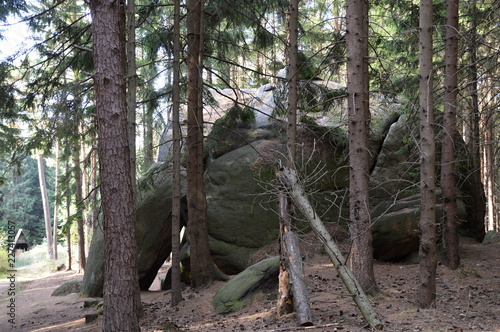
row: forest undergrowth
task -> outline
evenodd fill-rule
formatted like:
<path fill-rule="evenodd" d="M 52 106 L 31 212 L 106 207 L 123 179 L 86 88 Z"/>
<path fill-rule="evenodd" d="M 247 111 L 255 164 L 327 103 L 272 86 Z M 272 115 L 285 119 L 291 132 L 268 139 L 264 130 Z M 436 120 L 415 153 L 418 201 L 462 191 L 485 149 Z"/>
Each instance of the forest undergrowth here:
<path fill-rule="evenodd" d="M 298 328 L 294 313 L 277 318 L 275 313 L 276 299 L 275 294 L 262 295 L 238 312 L 224 315 L 215 314 L 211 302 L 212 296 L 223 283 L 218 281 L 208 288 L 194 290 L 186 286 L 183 290 L 183 301 L 174 309 L 170 304 L 170 292 L 159 290 L 159 280 L 155 281 L 150 291 L 142 291 L 141 296 L 144 308 L 144 316 L 140 322 L 142 332 L 171 331 L 369 331 L 361 315 L 314 235 L 308 234 L 302 237 L 302 251 L 305 258 L 305 269 L 311 304 L 314 327 Z M 416 297 L 418 288 L 418 264 L 376 262 L 375 267 L 376 278 L 383 293 L 376 297 L 370 298 L 386 331 L 500 331 L 500 243 L 481 244 L 462 237 L 460 246 L 461 267 L 453 272 L 440 263 L 437 270 L 437 298 L 436 309 L 417 309 Z M 52 270 L 51 274 L 18 282 L 16 298 L 16 322 L 15 327 L 8 323 L 5 313 L 0 313 L 0 331 L 22 331 L 39 332 L 72 330 L 77 331 L 101 331 L 102 314 L 94 321 L 85 324 L 85 315 L 97 312 L 95 307 L 86 308 L 83 303 L 88 299 L 76 293 L 55 297 L 50 295 L 58 286 L 67 281 L 82 278 L 82 274 L 75 271 L 56 272 Z M 253 259 L 258 260 L 276 254 L 277 244 L 259 252 Z M 3 280 L 0 284 L 0 306 L 6 305 L 8 285 Z M 347 238 L 339 243 L 347 250 Z M 166 273 L 165 265 L 159 275 Z M 21 270 L 19 276 L 26 273 Z"/>
<path fill-rule="evenodd" d="M 440 263 L 437 270 L 437 301 L 435 309 L 418 309 L 416 300 L 418 287 L 418 264 L 376 262 L 375 267 L 376 278 L 383 293 L 371 300 L 384 325 L 385 331 L 500 331 L 500 249 L 500 243 L 488 244 L 480 244 L 464 237 L 460 250 L 463 265 L 453 272 Z M 169 292 L 155 292 L 143 293 L 146 314 L 142 324 L 143 331 L 161 331 L 170 326 L 177 326 L 180 331 L 294 331 L 304 329 L 296 326 L 296 314 L 291 314 L 281 317 L 275 315 L 275 295 L 262 296 L 239 312 L 223 315 L 215 315 L 211 302 L 212 295 L 223 284 L 217 283 L 207 289 L 194 291 L 188 287 L 183 293 L 184 301 L 176 308 L 169 307 Z M 314 238 L 314 234 L 309 234 L 302 238 L 303 253 L 305 257 L 305 269 L 310 296 L 314 327 L 308 327 L 306 331 L 362 331 L 369 330 L 361 315 L 320 245 Z M 273 254 L 273 249 L 260 254 L 264 256 Z"/>

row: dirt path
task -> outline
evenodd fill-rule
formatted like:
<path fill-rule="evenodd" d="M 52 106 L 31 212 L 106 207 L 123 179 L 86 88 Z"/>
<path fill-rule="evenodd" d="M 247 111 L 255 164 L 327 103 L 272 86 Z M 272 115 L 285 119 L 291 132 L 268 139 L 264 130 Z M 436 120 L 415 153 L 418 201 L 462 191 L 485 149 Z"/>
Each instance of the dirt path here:
<path fill-rule="evenodd" d="M 7 306 L 11 303 L 7 297 L 9 285 L 4 282 L 0 283 L 0 323 L 0 331 L 33 332 L 74 330 L 81 331 L 99 331 L 98 324 L 93 324 L 85 325 L 84 314 L 93 310 L 83 309 L 83 301 L 86 299 L 77 294 L 70 294 L 66 296 L 58 297 L 51 296 L 52 292 L 60 285 L 65 282 L 72 279 L 80 278 L 83 276 L 71 271 L 54 273 L 37 279 L 25 281 L 21 279 L 16 280 L 15 315 L 14 324 L 8 320 L 13 318 L 9 315 Z"/>
<path fill-rule="evenodd" d="M 450 271 L 442 265 L 438 266 L 437 281 L 437 309 L 422 310 L 416 309 L 416 297 L 418 289 L 418 265 L 377 263 L 375 267 L 376 276 L 380 286 L 386 295 L 371 299 L 385 326 L 384 331 L 500 331 L 500 243 L 487 245 L 477 244 L 466 244 L 461 247 L 462 267 L 456 271 Z M 142 332 L 163 331 L 168 324 L 174 323 L 182 331 L 293 331 L 296 324 L 295 314 L 277 318 L 274 313 L 275 300 L 271 297 L 264 297 L 234 314 L 218 315 L 214 313 L 211 303 L 211 296 L 223 283 L 216 283 L 208 289 L 196 292 L 188 288 L 183 292 L 184 301 L 176 308 L 170 308 L 170 292 L 158 291 L 142 292 L 141 296 L 146 315 L 141 321 Z M 8 286 L 3 280 L 0 286 L 0 331 L 101 331 L 102 315 L 97 321 L 86 325 L 83 316 L 95 310 L 83 308 L 84 298 L 75 293 L 60 298 L 50 296 L 56 287 L 68 280 L 83 277 L 73 272 L 59 272 L 39 279 L 17 283 L 15 326 L 9 323 L 7 294 Z M 340 281 L 334 269 L 319 248 L 308 247 L 310 251 L 315 253 L 306 260 L 306 273 L 308 280 L 313 318 L 317 327 L 307 331 L 366 331 L 364 321 Z"/>

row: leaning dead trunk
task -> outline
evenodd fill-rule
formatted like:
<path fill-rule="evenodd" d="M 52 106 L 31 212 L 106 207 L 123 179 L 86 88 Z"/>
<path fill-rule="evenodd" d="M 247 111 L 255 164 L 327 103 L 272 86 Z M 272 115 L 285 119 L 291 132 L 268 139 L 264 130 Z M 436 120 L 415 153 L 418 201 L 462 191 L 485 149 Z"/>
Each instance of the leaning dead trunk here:
<path fill-rule="evenodd" d="M 291 218 L 288 204 L 290 199 L 284 193 L 280 193 L 279 198 L 280 220 L 280 249 L 281 257 L 279 278 L 278 282 L 279 291 L 277 305 L 278 316 L 290 313 L 295 309 L 299 326 L 308 326 L 312 325 L 312 316 L 310 308 L 308 295 L 298 237 L 291 229 Z"/>
<path fill-rule="evenodd" d="M 289 194 L 297 207 L 298 207 L 311 225 L 314 231 L 324 246 L 326 251 L 335 267 L 340 277 L 366 320 L 370 326 L 376 329 L 382 329 L 383 327 L 366 295 L 351 271 L 346 264 L 346 260 L 341 253 L 338 247 L 333 240 L 322 222 L 314 210 L 311 204 L 305 194 L 304 189 L 300 186 L 296 172 L 293 169 L 283 168 L 280 175 L 285 185 L 289 190 Z"/>
<path fill-rule="evenodd" d="M 299 326 L 308 326 L 312 325 L 312 317 L 309 303 L 309 299 L 303 266 L 302 258 L 300 253 L 299 240 L 298 236 L 292 231 L 283 232 L 283 236 L 282 238 L 285 250 L 286 250 L 283 254 L 285 257 L 287 267 L 287 271 L 289 272 L 290 279 L 293 295 L 293 301 Z"/>

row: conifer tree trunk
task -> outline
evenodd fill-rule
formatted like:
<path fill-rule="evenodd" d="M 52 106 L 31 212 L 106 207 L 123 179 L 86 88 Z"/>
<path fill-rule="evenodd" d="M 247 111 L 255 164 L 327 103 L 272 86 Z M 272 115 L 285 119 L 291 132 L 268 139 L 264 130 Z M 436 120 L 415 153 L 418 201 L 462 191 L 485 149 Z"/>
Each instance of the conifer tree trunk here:
<path fill-rule="evenodd" d="M 181 152 L 181 136 L 179 116 L 180 106 L 180 53 L 181 49 L 180 40 L 180 0 L 174 0 L 174 41 L 173 78 L 172 105 L 173 149 L 173 154 L 172 158 L 173 162 L 172 217 L 172 235 L 171 286 L 171 305 L 176 306 L 182 299 L 180 260 L 180 228 L 181 206 L 181 170 L 180 166 Z"/>
<path fill-rule="evenodd" d="M 469 149 L 471 154 L 472 164 L 472 169 L 471 180 L 473 184 L 473 189 L 472 198 L 474 203 L 472 209 L 472 230 L 477 240 L 481 242 L 484 237 L 485 233 L 484 221 L 486 212 L 485 209 L 485 197 L 483 185 L 481 181 L 480 142 L 480 131 L 479 127 L 480 119 L 480 114 L 478 92 L 478 79 L 477 58 L 478 44 L 477 21 L 477 9 L 476 0 L 473 0 L 469 6 L 469 15 L 471 19 L 470 24 L 470 36 L 468 40 L 469 67 L 469 71 L 468 75 L 469 79 L 470 113 L 470 132 Z"/>
<path fill-rule="evenodd" d="M 188 83 L 187 90 L 188 125 L 187 141 L 188 155 L 188 164 L 187 171 L 188 183 L 187 196 L 189 221 L 188 221 L 190 253 L 191 281 L 194 288 L 200 287 L 208 284 L 214 280 L 214 268 L 211 258 L 208 237 L 207 206 L 204 185 L 203 138 L 204 140 L 203 127 L 202 82 L 202 46 L 203 24 L 202 16 L 203 0 L 187 0 L 187 41 L 188 45 L 187 58 L 188 71 L 187 76 Z"/>
<path fill-rule="evenodd" d="M 127 70 L 126 45 L 126 5 L 124 0 L 90 0 L 91 5 L 94 64 L 95 71 L 94 78 L 98 125 L 98 146 L 101 181 L 100 186 L 104 218 L 105 273 L 104 280 L 104 316 L 103 331 L 140 331 L 137 309 L 140 306 L 136 303 L 138 299 L 137 258 L 134 189 L 132 175 L 131 154 L 128 126 L 126 83 Z"/>
<path fill-rule="evenodd" d="M 127 115 L 128 124 L 127 129 L 129 141 L 130 159 L 130 174 L 132 186 L 132 199 L 135 206 L 137 191 L 137 170 L 136 117 L 137 90 L 136 59 L 136 35 L 135 31 L 136 27 L 135 10 L 135 0 L 127 0 L 126 17 L 126 47 L 127 69 L 126 93 Z M 137 282 L 137 289 L 135 293 L 136 299 L 135 298 L 136 312 L 139 318 L 143 316 L 143 309 L 140 297 L 140 287 Z M 138 281 L 138 273 L 136 278 Z M 135 224 L 135 217 L 134 219 L 134 226 Z"/>
<path fill-rule="evenodd" d="M 346 36 L 347 58 L 347 82 L 349 125 L 349 194 L 350 222 L 349 227 L 352 246 L 349 261 L 351 269 L 364 291 L 369 294 L 378 292 L 378 288 L 373 271 L 373 255 L 369 195 L 369 165 L 370 159 L 368 141 L 370 117 L 369 103 L 368 55 L 368 5 L 366 0 L 349 0 L 347 3 L 346 16 L 347 32 Z"/>
<path fill-rule="evenodd" d="M 59 158 L 60 152 L 59 141 L 56 137 L 55 147 L 56 151 L 55 160 L 56 164 L 55 165 L 55 174 L 54 197 L 54 205 L 53 228 L 53 247 L 54 259 L 57 260 L 58 258 L 57 245 L 58 215 L 58 200 L 57 202 L 58 190 L 59 166 Z"/>
<path fill-rule="evenodd" d="M 135 53 L 136 49 L 135 44 L 136 40 L 135 27 L 136 23 L 135 16 L 135 0 L 127 0 L 126 18 L 127 41 L 126 45 L 127 69 L 127 95 L 128 129 L 131 166 L 131 175 L 134 192 L 136 191 L 136 170 L 137 166 L 136 147 L 136 94 L 137 89 L 136 64 L 136 58 Z"/>
<path fill-rule="evenodd" d="M 433 68 L 432 64 L 433 50 L 432 34 L 433 30 L 432 13 L 433 9 L 432 0 L 420 0 L 420 7 L 419 33 L 420 45 L 419 78 L 420 137 L 420 169 L 421 213 L 419 226 L 421 234 L 419 252 L 420 259 L 419 268 L 420 281 L 418 295 L 418 303 L 421 308 L 435 307 L 436 281 L 435 283 L 437 261 L 436 248 L 435 189 L 435 148 L 433 98 L 432 94 L 433 88 Z"/>
<path fill-rule="evenodd" d="M 84 213 L 83 204 L 82 174 L 80 166 L 80 146 L 77 141 L 74 145 L 73 155 L 74 169 L 74 175 L 76 187 L 76 193 L 75 193 L 77 213 L 77 221 L 78 243 L 79 270 L 85 270 L 86 265 L 85 242 L 85 236 L 83 214 Z"/>
<path fill-rule="evenodd" d="M 90 246 L 92 234 L 91 222 L 91 218 L 89 204 L 89 188 L 90 178 L 89 174 L 86 170 L 90 167 L 86 157 L 86 152 L 87 146 L 82 139 L 81 146 L 80 159 L 83 161 L 81 170 L 82 188 L 82 198 L 83 200 L 81 206 L 82 212 L 82 216 L 84 224 L 85 251 L 87 253 Z"/>
<path fill-rule="evenodd" d="M 97 170 L 98 166 L 97 157 L 97 153 L 98 152 L 94 151 L 91 156 L 92 180 L 92 188 L 93 192 L 91 196 L 91 202 L 92 218 L 91 229 L 92 235 L 96 227 L 99 213 L 98 200 L 98 175 Z"/>
<path fill-rule="evenodd" d="M 151 103 L 145 103 L 143 110 L 143 116 L 142 120 L 143 126 L 143 157 L 144 161 L 143 168 L 145 172 L 154 162 L 154 154 L 153 131 L 153 114 L 154 110 Z M 149 80 L 147 83 L 147 90 L 153 91 L 154 87 L 153 80 Z M 154 70 L 154 66 L 152 64 L 151 67 L 150 71 Z"/>
<path fill-rule="evenodd" d="M 287 111 L 288 115 L 287 124 L 287 148 L 289 156 L 289 167 L 295 168 L 296 156 L 296 147 L 297 141 L 296 137 L 297 133 L 297 118 L 298 82 L 298 31 L 299 27 L 298 20 L 298 0 L 289 0 L 289 7 L 288 30 L 288 43 L 287 47 L 288 55 L 288 70 L 287 74 L 288 86 L 288 90 Z"/>
<path fill-rule="evenodd" d="M 49 206 L 48 198 L 46 181 L 45 172 L 45 165 L 44 160 L 42 154 L 38 154 L 38 168 L 40 188 L 43 207 L 44 215 L 45 226 L 47 241 L 47 246 L 49 258 L 50 260 L 54 260 L 53 242 L 53 238 L 51 226 L 51 222 Z"/>
<path fill-rule="evenodd" d="M 294 206 L 289 196 L 279 193 L 280 237 L 281 261 L 280 265 L 278 315 L 287 313 L 295 308 L 298 324 L 300 326 L 312 325 L 312 318 L 302 262 L 298 237 L 293 231 L 294 219 Z M 298 71 L 298 17 L 299 11 L 298 0 L 290 0 L 288 9 L 287 74 L 288 95 L 287 106 L 287 139 L 288 167 L 294 170 L 296 161 L 297 127 Z"/>
<path fill-rule="evenodd" d="M 297 40 L 298 38 L 297 33 L 298 17 L 297 12 L 298 8 L 292 6 L 297 5 L 296 1 L 289 1 L 288 12 L 288 29 L 287 34 L 286 57 L 287 63 L 286 74 L 288 94 L 287 97 L 287 147 L 288 167 L 295 168 L 296 154 L 296 123 L 297 101 Z M 286 258 L 287 250 L 284 240 L 287 232 L 291 232 L 293 207 L 290 200 L 285 194 L 280 192 L 278 199 L 278 204 L 280 228 L 279 238 L 281 258 L 279 276 L 278 291 L 277 312 L 279 316 L 291 313 L 294 309 L 292 289 L 290 283 L 290 273 Z"/>
<path fill-rule="evenodd" d="M 457 71 L 458 55 L 458 16 L 459 0 L 447 0 L 446 46 L 445 89 L 443 120 L 443 130 L 441 164 L 441 185 L 443 200 L 443 213 L 444 217 L 443 232 L 445 263 L 450 269 L 456 269 L 460 264 L 458 231 L 456 191 L 455 166 L 455 151 L 456 115 L 456 104 L 458 92 L 458 75 Z"/>
<path fill-rule="evenodd" d="M 486 229 L 488 231 L 497 231 L 497 221 L 495 201 L 495 189 L 497 166 L 495 163 L 495 129 L 496 109 L 492 109 L 491 105 L 495 105 L 495 97 L 491 89 L 486 93 L 487 97 L 482 100 L 484 100 L 483 113 L 484 114 L 482 124 L 483 122 L 483 165 L 481 168 L 484 174 L 483 177 L 485 186 L 486 206 L 487 206 L 486 213 L 487 218 Z M 486 79 L 488 86 L 493 86 L 495 81 L 491 76 Z"/>
<path fill-rule="evenodd" d="M 71 213 L 71 199 L 69 194 L 65 194 L 66 200 L 66 212 L 67 224 L 65 225 L 66 229 L 66 243 L 67 247 L 68 263 L 67 270 L 72 270 L 72 260 L 71 239 L 71 219 L 70 221 Z M 69 163 L 69 161 L 66 161 L 66 174 L 69 174 L 70 170 Z M 66 181 L 66 187 L 68 188 L 70 187 L 69 182 L 69 176 Z"/>

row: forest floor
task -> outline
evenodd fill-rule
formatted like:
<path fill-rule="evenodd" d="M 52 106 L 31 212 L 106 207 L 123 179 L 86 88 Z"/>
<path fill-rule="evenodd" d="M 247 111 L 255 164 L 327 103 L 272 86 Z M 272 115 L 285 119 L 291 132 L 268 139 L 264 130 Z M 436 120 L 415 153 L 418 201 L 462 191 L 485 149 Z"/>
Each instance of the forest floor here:
<path fill-rule="evenodd" d="M 418 309 L 416 303 L 418 287 L 418 265 L 411 264 L 375 262 L 375 275 L 383 294 L 370 299 L 384 326 L 384 331 L 500 331 L 500 243 L 480 244 L 463 239 L 460 250 L 462 267 L 453 272 L 440 263 L 437 270 L 437 301 L 435 309 Z M 145 315 L 141 322 L 142 332 L 161 331 L 297 331 L 295 313 L 280 317 L 275 316 L 275 296 L 262 296 L 236 313 L 221 315 L 215 313 L 211 304 L 212 295 L 223 283 L 217 282 L 210 287 L 202 290 L 187 288 L 183 291 L 183 301 L 175 308 L 170 307 L 170 293 L 166 291 L 148 291 L 141 294 Z M 73 271 L 54 273 L 45 277 L 26 281 L 16 281 L 15 316 L 15 325 L 9 324 L 7 291 L 9 286 L 3 279 L 0 285 L 0 331 L 27 331 L 34 332 L 57 331 L 101 331 L 102 315 L 94 322 L 85 325 L 84 315 L 96 311 L 82 307 L 85 298 L 77 294 L 55 297 L 50 296 L 55 288 L 65 281 L 83 277 Z M 335 270 L 320 247 L 312 242 L 305 246 L 305 269 L 309 287 L 314 326 L 308 327 L 305 331 L 368 331 L 362 316 L 345 290 Z M 178 329 L 168 329 L 177 325 Z M 270 252 L 260 254 L 265 256 Z"/>

